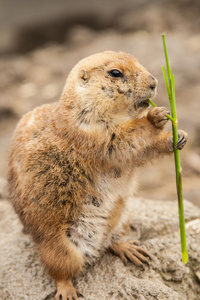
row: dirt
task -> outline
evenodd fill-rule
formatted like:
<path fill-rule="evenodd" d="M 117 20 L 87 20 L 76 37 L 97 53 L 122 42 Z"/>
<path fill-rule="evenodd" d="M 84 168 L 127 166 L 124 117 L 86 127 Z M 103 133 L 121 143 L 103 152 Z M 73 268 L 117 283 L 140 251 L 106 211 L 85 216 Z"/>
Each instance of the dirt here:
<path fill-rule="evenodd" d="M 6 178 L 9 143 L 16 124 L 21 116 L 35 107 L 40 105 L 58 100 L 68 74 L 73 66 L 82 58 L 94 53 L 104 50 L 124 51 L 135 55 L 144 66 L 157 78 L 159 83 L 158 93 L 154 101 L 159 105 L 169 107 L 165 86 L 160 66 L 165 64 L 162 44 L 161 33 L 165 31 L 172 70 L 175 75 L 176 95 L 179 127 L 189 133 L 189 143 L 181 153 L 184 198 L 200 206 L 200 103 L 199 99 L 200 91 L 200 56 L 199 11 L 200 6 L 198 1 L 177 1 L 176 5 L 171 1 L 142 1 L 138 4 L 130 5 L 131 1 L 126 1 L 128 6 L 111 11 L 113 3 L 109 4 L 110 14 L 104 9 L 96 11 L 100 25 L 94 25 L 94 19 L 88 19 L 86 13 L 84 18 L 71 19 L 70 23 L 60 22 L 58 17 L 53 22 L 46 22 L 44 26 L 36 21 L 32 26 L 32 31 L 24 28 L 18 36 L 18 40 L 10 52 L 3 52 L 0 59 L 0 176 Z M 175 174 L 173 157 L 167 157 L 143 168 L 138 192 L 138 196 L 155 199 L 176 200 Z M 23 47 L 31 36 L 37 41 L 32 41 L 31 47 Z M 56 30 L 60 32 L 62 26 L 62 37 L 56 40 Z M 43 34 L 37 35 L 40 29 Z M 108 22 L 110 16 L 112 16 L 112 21 Z M 54 26 L 54 34 L 50 34 Z M 86 18 L 88 22 L 80 21 Z M 170 123 L 167 128 L 170 130 Z"/>

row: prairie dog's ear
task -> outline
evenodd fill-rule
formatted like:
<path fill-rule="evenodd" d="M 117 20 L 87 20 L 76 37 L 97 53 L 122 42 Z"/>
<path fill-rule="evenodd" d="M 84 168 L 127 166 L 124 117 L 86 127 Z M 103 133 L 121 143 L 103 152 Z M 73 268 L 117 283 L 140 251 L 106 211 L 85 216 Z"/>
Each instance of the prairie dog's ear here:
<path fill-rule="evenodd" d="M 85 68 L 81 70 L 80 73 L 80 77 L 83 81 L 83 82 L 87 83 L 89 79 L 89 75 L 86 69 Z"/>

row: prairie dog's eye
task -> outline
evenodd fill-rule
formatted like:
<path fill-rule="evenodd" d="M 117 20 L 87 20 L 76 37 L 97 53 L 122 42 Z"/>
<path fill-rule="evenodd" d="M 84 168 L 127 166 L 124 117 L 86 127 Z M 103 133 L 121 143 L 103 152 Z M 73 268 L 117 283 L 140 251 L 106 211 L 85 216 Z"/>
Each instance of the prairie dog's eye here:
<path fill-rule="evenodd" d="M 115 69 L 108 72 L 108 73 L 111 77 L 118 78 L 122 78 L 123 76 L 123 75 L 119 70 Z"/>

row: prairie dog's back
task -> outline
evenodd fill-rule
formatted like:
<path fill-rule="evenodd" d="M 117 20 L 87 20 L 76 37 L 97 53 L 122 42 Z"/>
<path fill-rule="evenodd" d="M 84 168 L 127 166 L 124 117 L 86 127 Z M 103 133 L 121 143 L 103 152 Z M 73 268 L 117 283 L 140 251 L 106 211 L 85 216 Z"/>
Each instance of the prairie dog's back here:
<path fill-rule="evenodd" d="M 53 137 L 50 124 L 51 122 L 51 112 L 54 108 L 55 104 L 49 104 L 35 109 L 23 117 L 18 124 L 11 142 L 9 158 L 8 185 L 12 202 L 14 207 L 27 231 L 33 234 L 35 241 L 41 239 L 42 232 L 40 230 L 40 225 L 45 230 L 45 220 L 43 225 L 41 224 L 45 217 L 45 206 L 51 207 L 51 198 L 47 199 L 49 193 L 45 185 L 50 187 L 51 181 L 50 175 L 51 171 L 51 163 L 53 169 L 53 162 L 50 158 L 50 152 L 52 147 L 49 141 Z"/>

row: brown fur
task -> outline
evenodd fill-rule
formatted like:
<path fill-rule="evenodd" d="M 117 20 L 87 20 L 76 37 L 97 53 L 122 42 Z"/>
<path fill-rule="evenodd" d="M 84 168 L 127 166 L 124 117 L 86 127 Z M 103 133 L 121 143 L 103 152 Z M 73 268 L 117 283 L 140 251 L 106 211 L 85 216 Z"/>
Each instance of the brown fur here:
<path fill-rule="evenodd" d="M 110 214 L 109 218 L 108 225 L 110 228 L 110 230 L 114 229 L 117 224 L 118 224 L 122 211 L 124 207 L 124 199 L 121 197 L 119 197 L 113 209 Z"/>
<path fill-rule="evenodd" d="M 63 300 L 77 298 L 76 293 L 71 283 L 71 278 L 80 272 L 85 260 L 95 255 L 104 247 L 109 247 L 122 258 L 126 255 L 130 260 L 139 265 L 147 260 L 144 252 L 135 245 L 127 246 L 120 242 L 116 242 L 121 236 L 123 229 L 117 229 L 119 224 L 123 227 L 128 220 L 124 221 L 122 211 L 128 211 L 128 197 L 132 195 L 132 178 L 137 168 L 156 157 L 172 153 L 172 134 L 163 130 L 166 121 L 165 115 L 168 111 L 164 108 L 156 108 L 148 109 L 145 100 L 154 95 L 157 83 L 151 74 L 131 55 L 120 52 L 107 51 L 89 57 L 78 63 L 69 75 L 59 102 L 42 106 L 24 116 L 18 124 L 11 143 L 9 161 L 8 181 L 10 194 L 13 205 L 27 231 L 33 236 L 44 264 L 51 275 L 57 281 L 57 289 L 56 300 L 62 295 Z M 121 71 L 121 78 L 114 78 L 108 73 L 114 69 Z M 182 147 L 186 141 L 186 133 L 179 132 L 183 138 Z M 130 186 L 130 193 L 126 192 Z M 106 198 L 109 193 L 111 198 Z"/>

